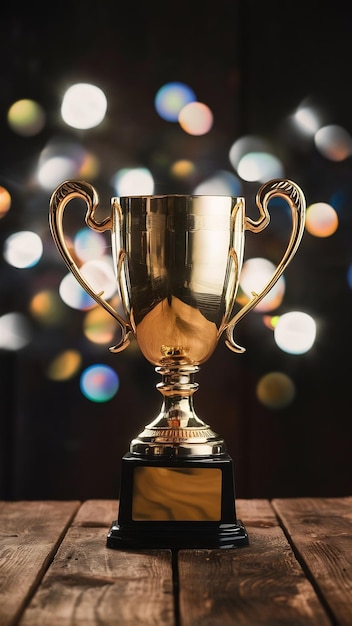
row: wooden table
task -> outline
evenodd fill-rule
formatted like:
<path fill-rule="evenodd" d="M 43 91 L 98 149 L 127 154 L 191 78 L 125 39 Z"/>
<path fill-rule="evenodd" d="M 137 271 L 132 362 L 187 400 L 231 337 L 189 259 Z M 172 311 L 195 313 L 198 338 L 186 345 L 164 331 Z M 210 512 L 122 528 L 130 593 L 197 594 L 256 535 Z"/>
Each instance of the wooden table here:
<path fill-rule="evenodd" d="M 228 626 L 232 625 L 261 626 L 352 626 L 352 497 L 340 498 L 311 498 L 262 500 L 237 500 L 237 512 L 247 528 L 250 540 L 250 546 L 228 550 L 185 550 L 175 554 L 167 550 L 123 551 L 106 548 L 106 536 L 112 520 L 116 518 L 118 502 L 109 500 L 18 502 L 0 502 L 0 625 L 43 626 L 101 626 L 106 625 L 129 626 Z"/>

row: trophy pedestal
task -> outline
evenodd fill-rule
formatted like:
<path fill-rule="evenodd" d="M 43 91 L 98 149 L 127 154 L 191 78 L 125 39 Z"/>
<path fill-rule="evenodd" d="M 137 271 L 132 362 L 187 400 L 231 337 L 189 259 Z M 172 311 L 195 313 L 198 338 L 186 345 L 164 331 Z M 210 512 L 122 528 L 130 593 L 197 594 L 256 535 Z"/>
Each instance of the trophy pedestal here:
<path fill-rule="evenodd" d="M 233 548 L 248 545 L 248 535 L 241 521 L 236 519 L 232 458 L 226 453 L 217 457 L 172 457 L 144 458 L 128 452 L 122 459 L 122 471 L 118 520 L 113 523 L 107 538 L 107 547 L 117 549 L 165 548 L 174 549 L 192 548 L 196 549 L 217 548 Z"/>

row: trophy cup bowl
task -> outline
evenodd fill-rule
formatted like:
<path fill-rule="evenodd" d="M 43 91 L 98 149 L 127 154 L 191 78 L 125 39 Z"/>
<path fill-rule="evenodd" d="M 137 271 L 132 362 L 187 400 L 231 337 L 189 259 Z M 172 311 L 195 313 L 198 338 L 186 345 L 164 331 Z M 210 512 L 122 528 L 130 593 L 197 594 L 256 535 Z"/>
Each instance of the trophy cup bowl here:
<path fill-rule="evenodd" d="M 163 397 L 161 411 L 131 442 L 129 451 L 122 458 L 118 517 L 112 523 L 106 545 L 111 548 L 231 548 L 248 545 L 248 534 L 241 520 L 237 520 L 232 457 L 227 453 L 225 441 L 196 415 L 192 397 L 198 386 L 194 379 L 201 365 L 211 357 L 222 334 L 226 335 L 226 345 L 236 353 L 245 351 L 233 339 L 234 327 L 273 287 L 296 252 L 304 232 L 305 214 L 305 198 L 300 188 L 290 180 L 276 179 L 262 185 L 256 198 L 260 218 L 255 221 L 246 216 L 244 197 L 192 195 L 155 195 L 112 198 L 110 215 L 100 222 L 95 216 L 99 201 L 95 187 L 84 181 L 65 181 L 54 191 L 50 203 L 49 222 L 53 239 L 68 268 L 88 294 L 115 318 L 121 332 L 120 341 L 109 349 L 116 353 L 128 346 L 131 333 L 135 338 L 142 353 L 162 378 L 156 387 Z M 113 264 L 125 317 L 119 314 L 103 296 L 103 292 L 95 292 L 82 274 L 66 244 L 63 221 L 65 207 L 74 198 L 84 199 L 87 207 L 86 224 L 97 232 L 111 230 Z M 268 204 L 275 195 L 284 198 L 291 209 L 292 229 L 286 250 L 272 277 L 260 292 L 234 313 L 244 255 L 245 230 L 258 234 L 270 223 Z"/>

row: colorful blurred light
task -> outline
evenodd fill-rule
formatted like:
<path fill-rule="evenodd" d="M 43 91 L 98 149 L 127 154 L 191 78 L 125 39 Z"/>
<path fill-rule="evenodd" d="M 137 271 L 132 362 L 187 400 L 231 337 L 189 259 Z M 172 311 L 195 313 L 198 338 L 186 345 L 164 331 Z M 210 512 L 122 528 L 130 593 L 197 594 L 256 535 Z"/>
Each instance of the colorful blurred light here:
<path fill-rule="evenodd" d="M 275 273 L 276 267 L 271 261 L 263 258 L 253 258 L 247 260 L 244 264 L 240 276 L 240 288 L 246 295 L 248 299 L 253 299 L 252 291 L 259 294 Z M 285 291 L 285 280 L 282 274 L 276 283 L 265 297 L 259 302 L 254 311 L 260 312 L 273 310 L 281 305 Z"/>
<path fill-rule="evenodd" d="M 109 366 L 102 364 L 96 364 L 85 369 L 82 374 L 80 380 L 80 388 L 84 396 L 89 400 L 99 403 L 108 401 L 115 396 L 119 388 L 119 378 L 116 372 Z"/>
<path fill-rule="evenodd" d="M 11 206 L 11 197 L 10 193 L 5 187 L 1 186 L 0 186 L 0 219 L 4 217 L 7 213 L 9 210 Z"/>
<path fill-rule="evenodd" d="M 76 176 L 76 168 L 74 163 L 68 157 L 59 156 L 50 158 L 38 167 L 37 178 L 41 187 L 49 191 L 53 191 L 58 185 L 62 181 Z"/>
<path fill-rule="evenodd" d="M 10 127 L 18 134 L 24 136 L 33 136 L 39 133 L 43 128 L 45 124 L 46 118 L 44 110 L 40 104 L 30 99 L 22 99 L 15 102 L 8 111 L 7 120 Z"/>
<path fill-rule="evenodd" d="M 114 176 L 112 182 L 118 196 L 120 197 L 124 196 L 147 195 L 153 194 L 154 188 L 154 180 L 150 171 L 147 168 L 142 167 L 138 168 L 125 168 L 118 171 Z"/>
<path fill-rule="evenodd" d="M 229 159 L 232 166 L 236 171 L 242 158 L 248 153 L 255 153 L 259 152 L 270 153 L 270 146 L 268 142 L 262 138 L 258 136 L 254 135 L 244 135 L 236 140 L 232 145 L 229 152 Z"/>
<path fill-rule="evenodd" d="M 273 178 L 279 178 L 284 176 L 284 167 L 280 160 L 273 154 L 262 152 L 249 152 L 242 157 L 239 161 L 237 168 L 238 175 L 244 180 L 250 182 L 255 182 L 257 181 L 263 183 Z"/>
<path fill-rule="evenodd" d="M 282 372 L 270 372 L 262 377 L 259 381 L 256 387 L 256 394 L 259 401 L 265 406 L 270 409 L 280 409 L 284 408 L 290 404 L 294 398 L 296 393 L 295 386 L 291 378 Z"/>
<path fill-rule="evenodd" d="M 351 288 L 352 290 L 352 264 L 348 266 L 347 273 L 347 281 L 349 288 Z"/>
<path fill-rule="evenodd" d="M 8 264 L 14 267 L 23 269 L 35 266 L 39 261 L 43 252 L 43 244 L 41 238 L 37 233 L 30 231 L 19 231 L 9 236 L 5 241 L 3 255 Z"/>
<path fill-rule="evenodd" d="M 101 293 L 105 300 L 110 298 L 117 292 L 117 282 L 113 266 L 112 258 L 107 256 L 100 257 L 102 258 L 89 260 L 82 264 L 80 270 L 83 276 L 96 293 Z"/>
<path fill-rule="evenodd" d="M 193 90 L 187 85 L 181 82 L 170 82 L 163 85 L 157 92 L 154 101 L 155 108 L 160 117 L 169 122 L 177 122 L 181 110 L 189 103 L 196 101 L 196 96 Z"/>
<path fill-rule="evenodd" d="M 175 177 L 180 179 L 185 178 L 195 173 L 196 169 L 195 164 L 191 161 L 187 159 L 181 159 L 176 161 L 171 165 L 170 170 L 171 175 Z"/>
<path fill-rule="evenodd" d="M 352 137 L 346 129 L 338 125 L 331 124 L 318 129 L 314 136 L 314 140 L 317 150 L 327 159 L 335 162 L 339 162 L 344 160 L 351 156 L 352 152 Z"/>
<path fill-rule="evenodd" d="M 85 261 L 97 259 L 104 255 L 106 248 L 106 241 L 102 233 L 97 232 L 87 227 L 84 227 L 76 233 L 73 241 L 74 245 L 74 250 L 77 256 L 81 261 Z"/>
<path fill-rule="evenodd" d="M 90 155 L 83 146 L 78 142 L 58 136 L 51 139 L 42 150 L 39 156 L 37 175 L 38 183 L 45 189 L 52 191 L 61 181 L 71 178 L 82 178 L 84 172 L 89 176 L 94 173 L 97 168 L 93 166 L 93 171 L 85 170 L 85 166 L 90 159 Z"/>
<path fill-rule="evenodd" d="M 191 102 L 182 108 L 179 114 L 178 121 L 182 129 L 188 134 L 197 136 L 206 134 L 210 131 L 213 125 L 213 115 L 211 110 L 206 104 L 199 102 Z"/>
<path fill-rule="evenodd" d="M 56 326 L 64 320 L 65 316 L 65 312 L 62 301 L 57 293 L 49 289 L 45 289 L 35 294 L 30 301 L 29 306 L 29 311 L 33 317 L 46 326 Z"/>
<path fill-rule="evenodd" d="M 79 167 L 78 174 L 79 178 L 86 180 L 91 180 L 99 174 L 100 170 L 100 163 L 98 158 L 94 155 L 88 152 L 86 152 L 82 161 Z"/>
<path fill-rule="evenodd" d="M 112 342 L 117 329 L 116 320 L 106 311 L 102 307 L 97 306 L 86 313 L 83 322 L 83 331 L 88 340 L 97 344 L 107 344 Z"/>
<path fill-rule="evenodd" d="M 66 350 L 58 355 L 50 364 L 47 370 L 47 376 L 50 380 L 59 381 L 63 381 L 72 378 L 78 371 L 80 367 L 82 362 L 82 358 L 79 352 L 75 350 Z"/>
<path fill-rule="evenodd" d="M 65 304 L 71 308 L 79 310 L 87 310 L 93 307 L 96 303 L 94 299 L 90 296 L 86 292 L 77 281 L 75 277 L 69 272 L 62 279 L 59 286 L 59 293 L 62 300 Z"/>
<path fill-rule="evenodd" d="M 307 231 L 314 236 L 319 237 L 328 237 L 335 233 L 338 228 L 339 223 L 338 216 L 334 208 L 326 202 L 317 202 L 307 207 L 305 225 Z"/>
<path fill-rule="evenodd" d="M 79 269 L 83 277 L 95 293 L 99 293 L 106 300 L 112 297 L 117 290 L 117 283 L 114 272 L 111 257 L 102 257 L 101 259 L 97 259 L 85 262 Z M 60 296 L 65 303 L 72 308 L 82 310 L 88 310 L 97 303 L 94 300 L 77 281 L 70 271 L 61 281 L 59 288 Z"/>
<path fill-rule="evenodd" d="M 223 170 L 219 170 L 212 176 L 204 180 L 195 187 L 193 193 L 197 195 L 217 195 L 242 196 L 242 183 L 236 175 L 230 172 Z"/>

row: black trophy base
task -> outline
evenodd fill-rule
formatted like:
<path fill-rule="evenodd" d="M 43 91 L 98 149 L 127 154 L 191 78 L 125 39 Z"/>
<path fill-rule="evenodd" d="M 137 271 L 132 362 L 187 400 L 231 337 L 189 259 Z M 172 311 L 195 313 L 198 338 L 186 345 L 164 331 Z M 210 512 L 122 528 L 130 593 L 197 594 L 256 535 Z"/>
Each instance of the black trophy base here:
<path fill-rule="evenodd" d="M 205 526 L 205 522 L 195 522 L 174 524 L 170 522 L 165 523 L 155 522 L 143 527 L 134 525 L 128 526 L 120 526 L 117 522 L 113 523 L 107 538 L 107 547 L 115 549 L 154 549 L 159 548 L 175 550 L 182 549 L 213 549 L 220 548 L 224 549 L 235 548 L 248 545 L 248 536 L 242 523 L 238 519 L 237 524 L 220 524 L 213 526 Z"/>
<path fill-rule="evenodd" d="M 183 549 L 210 549 L 219 548 L 226 549 L 246 546 L 249 542 L 245 527 L 236 517 L 232 459 L 227 453 L 218 457 L 170 458 L 165 457 L 154 459 L 138 456 L 128 453 L 122 458 L 122 469 L 119 512 L 117 520 L 112 523 L 107 539 L 107 547 L 115 549 L 143 549 L 166 548 L 174 550 Z"/>

